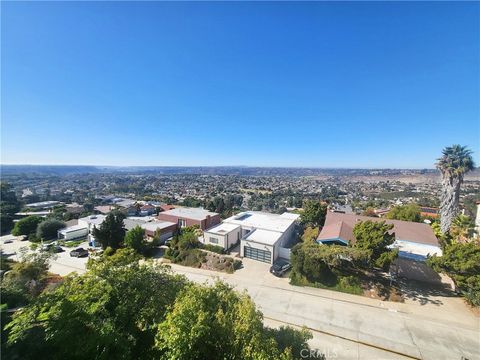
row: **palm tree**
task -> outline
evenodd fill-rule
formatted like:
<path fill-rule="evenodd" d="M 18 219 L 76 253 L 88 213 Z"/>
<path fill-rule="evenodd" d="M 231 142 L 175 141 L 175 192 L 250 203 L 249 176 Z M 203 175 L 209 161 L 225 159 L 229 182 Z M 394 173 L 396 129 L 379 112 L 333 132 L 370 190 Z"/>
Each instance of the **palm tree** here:
<path fill-rule="evenodd" d="M 453 146 L 444 148 L 442 157 L 437 160 L 436 167 L 442 172 L 442 189 L 440 210 L 441 224 L 441 231 L 445 234 L 449 231 L 453 220 L 457 216 L 459 209 L 459 203 L 460 187 L 463 182 L 465 174 L 474 168 L 474 162 L 472 156 L 472 151 L 465 146 L 453 145 Z"/>

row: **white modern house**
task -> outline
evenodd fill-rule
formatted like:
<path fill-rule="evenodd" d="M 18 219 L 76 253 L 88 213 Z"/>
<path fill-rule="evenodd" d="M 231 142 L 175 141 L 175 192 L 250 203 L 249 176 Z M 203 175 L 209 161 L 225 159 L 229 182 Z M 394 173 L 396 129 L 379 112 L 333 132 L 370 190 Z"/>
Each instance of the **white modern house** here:
<path fill-rule="evenodd" d="M 85 238 L 90 242 L 95 239 L 91 234 L 94 227 L 98 227 L 104 220 L 106 216 L 104 215 L 92 215 L 78 219 L 78 224 L 64 228 L 59 230 L 57 234 L 58 239 L 63 240 L 76 240 L 80 239 Z"/>
<path fill-rule="evenodd" d="M 97 228 L 102 224 L 106 217 L 105 215 L 99 215 L 101 214 L 97 215 L 92 215 L 78 219 L 78 226 L 82 226 L 87 229 L 88 233 L 88 241 L 91 242 L 95 240 L 92 234 L 93 227 Z"/>
<path fill-rule="evenodd" d="M 67 241 L 70 240 L 76 240 L 86 238 L 88 234 L 88 229 L 83 225 L 76 225 L 58 230 L 58 239 Z"/>
<path fill-rule="evenodd" d="M 290 258 L 290 246 L 295 242 L 295 228 L 299 215 L 290 213 L 284 213 L 280 215 L 263 212 L 247 211 L 233 216 L 225 220 L 220 224 L 209 229 L 204 232 L 204 243 L 221 246 L 227 249 L 239 243 L 240 243 L 240 256 L 268 263 L 272 263 L 279 257 L 286 258 Z"/>
<path fill-rule="evenodd" d="M 204 243 L 213 245 L 222 246 L 225 250 L 230 248 L 239 242 L 242 236 L 242 229 L 240 225 L 224 222 L 209 229 L 204 232 Z"/>

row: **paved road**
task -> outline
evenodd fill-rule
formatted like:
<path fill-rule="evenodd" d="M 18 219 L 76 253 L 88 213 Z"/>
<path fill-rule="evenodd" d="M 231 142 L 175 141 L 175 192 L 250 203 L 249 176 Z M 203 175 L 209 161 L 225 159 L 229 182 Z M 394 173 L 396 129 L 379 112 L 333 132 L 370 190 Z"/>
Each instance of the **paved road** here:
<path fill-rule="evenodd" d="M 78 258 L 70 257 L 69 252 L 75 248 L 63 247 L 64 252 L 55 254 L 55 258 L 51 262 L 50 271 L 63 276 L 73 272 L 76 272 L 80 274 L 85 272 L 85 265 L 89 258 Z M 31 244 L 29 241 L 19 241 L 16 237 L 9 235 L 0 237 L 2 250 L 13 259 L 18 261 L 18 255 L 21 248 L 29 248 Z M 85 242 L 77 246 L 80 247 L 87 248 L 89 243 Z M 6 239 L 13 240 L 11 243 L 4 243 Z"/>
<path fill-rule="evenodd" d="M 389 303 L 347 294 L 338 293 L 325 290 L 289 286 L 287 279 L 278 279 L 267 273 L 268 266 L 245 260 L 245 268 L 232 275 L 219 275 L 218 273 L 172 265 L 174 271 L 184 274 L 193 281 L 202 282 L 212 282 L 215 277 L 221 278 L 240 290 L 246 290 L 263 313 L 267 321 L 307 327 L 313 331 L 314 336 L 313 343 L 331 354 L 335 354 L 337 359 L 387 359 L 410 358 L 440 360 L 467 359 L 471 360 L 480 359 L 480 327 L 479 320 L 465 308 L 465 313 L 459 314 L 459 322 L 447 321 L 443 319 L 441 306 L 422 314 L 421 305 L 415 305 L 420 311 L 411 312 L 412 305 Z"/>

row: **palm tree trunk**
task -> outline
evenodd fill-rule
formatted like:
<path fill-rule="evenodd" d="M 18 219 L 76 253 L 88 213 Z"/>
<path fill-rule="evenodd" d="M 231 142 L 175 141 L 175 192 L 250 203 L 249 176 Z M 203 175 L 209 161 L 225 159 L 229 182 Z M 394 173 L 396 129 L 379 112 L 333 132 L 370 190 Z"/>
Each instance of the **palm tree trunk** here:
<path fill-rule="evenodd" d="M 463 178 L 456 176 L 452 176 L 448 174 L 442 174 L 442 190 L 440 210 L 441 224 L 441 230 L 443 234 L 446 234 L 450 229 L 452 223 L 454 219 L 457 215 L 459 211 L 459 202 L 460 188 Z"/>

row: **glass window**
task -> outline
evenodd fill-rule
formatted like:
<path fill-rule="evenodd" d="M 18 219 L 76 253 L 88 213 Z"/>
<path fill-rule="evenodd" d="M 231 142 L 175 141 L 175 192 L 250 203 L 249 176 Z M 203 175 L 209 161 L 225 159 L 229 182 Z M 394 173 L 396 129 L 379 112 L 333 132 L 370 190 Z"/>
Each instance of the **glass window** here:
<path fill-rule="evenodd" d="M 209 240 L 209 242 L 214 244 L 218 244 L 218 239 L 216 238 L 210 237 Z"/>

